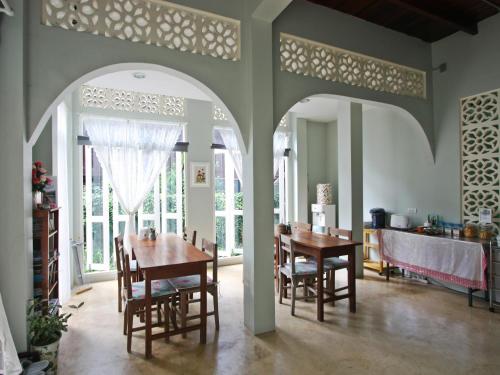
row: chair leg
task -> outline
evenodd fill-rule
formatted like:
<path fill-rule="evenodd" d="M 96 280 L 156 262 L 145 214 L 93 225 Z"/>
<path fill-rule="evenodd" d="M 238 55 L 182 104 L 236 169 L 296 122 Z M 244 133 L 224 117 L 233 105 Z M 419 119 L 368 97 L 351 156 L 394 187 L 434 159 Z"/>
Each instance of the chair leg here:
<path fill-rule="evenodd" d="M 169 333 L 169 329 L 170 311 L 170 300 L 168 299 L 164 302 L 165 308 L 165 322 L 164 324 L 165 328 L 165 332 L 166 336 L 165 337 L 165 341 L 168 342 L 170 341 Z"/>
<path fill-rule="evenodd" d="M 118 312 L 122 313 L 122 280 L 121 276 L 118 276 Z"/>
<path fill-rule="evenodd" d="M 127 333 L 127 323 L 128 309 L 126 304 L 123 316 L 123 334 L 126 335 Z"/>
<path fill-rule="evenodd" d="M 157 316 L 158 324 L 161 324 L 162 322 L 161 306 L 161 302 L 159 300 L 157 303 Z"/>
<path fill-rule="evenodd" d="M 186 327 L 187 317 L 187 308 L 188 298 L 188 294 L 182 291 L 181 296 L 181 300 L 180 304 L 181 310 L 181 328 L 185 328 Z M 182 337 L 185 338 L 187 337 L 186 332 L 182 333 Z"/>
<path fill-rule="evenodd" d="M 288 298 L 288 291 L 287 287 L 288 283 L 288 278 L 286 276 L 282 276 L 284 277 L 284 298 Z"/>
<path fill-rule="evenodd" d="M 291 284 L 291 315 L 294 316 L 295 314 L 295 308 L 296 290 L 295 281 L 292 277 Z"/>
<path fill-rule="evenodd" d="M 330 288 L 333 299 L 335 296 L 335 290 L 336 286 L 335 281 L 335 269 L 332 269 L 330 272 L 331 277 L 330 275 L 331 289 Z M 335 299 L 334 299 L 332 301 L 332 306 L 335 306 Z"/>
<path fill-rule="evenodd" d="M 133 315 L 134 317 L 133 309 L 132 311 L 129 307 L 127 310 L 127 352 L 130 353 L 131 353 L 132 329 L 133 329 Z"/>
<path fill-rule="evenodd" d="M 283 286 L 284 279 L 282 274 L 280 274 L 279 277 L 279 285 L 278 283 L 279 289 L 279 303 L 282 304 L 283 292 L 284 284 Z"/>
<path fill-rule="evenodd" d="M 215 325 L 216 331 L 219 331 L 220 326 L 219 323 L 219 317 L 218 298 L 218 290 L 217 287 L 214 291 L 213 297 L 214 313 L 215 321 Z"/>

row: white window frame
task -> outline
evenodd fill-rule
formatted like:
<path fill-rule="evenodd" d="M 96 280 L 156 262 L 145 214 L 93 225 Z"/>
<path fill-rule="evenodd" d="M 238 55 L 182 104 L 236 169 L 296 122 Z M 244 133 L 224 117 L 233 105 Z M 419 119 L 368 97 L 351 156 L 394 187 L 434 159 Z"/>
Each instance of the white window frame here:
<path fill-rule="evenodd" d="M 278 174 L 278 180 L 277 180 L 279 192 L 279 207 L 274 208 L 274 214 L 278 214 L 280 223 L 287 223 L 287 218 L 288 220 L 286 209 L 287 198 L 287 194 L 288 190 L 286 184 L 287 181 L 286 176 L 286 166 L 287 158 L 283 157 L 280 161 L 279 165 Z"/>
<path fill-rule="evenodd" d="M 215 210 L 215 217 L 225 217 L 225 251 L 220 253 L 222 255 L 229 258 L 234 250 L 243 250 L 240 248 L 235 249 L 235 216 L 243 215 L 243 210 L 238 210 L 233 207 L 235 203 L 234 199 L 235 189 L 234 191 L 235 170 L 233 161 L 227 150 L 223 149 L 214 149 L 214 166 L 215 164 L 215 155 L 220 154 L 224 154 L 224 168 L 225 174 L 224 178 L 225 210 Z M 214 238 L 216 238 L 216 219 L 214 225 Z M 214 182 L 215 180 L 215 169 L 214 171 Z"/>
<path fill-rule="evenodd" d="M 176 213 L 167 212 L 167 191 L 166 186 L 167 180 L 166 165 L 161 174 L 161 184 L 163 188 L 161 194 L 161 226 L 162 232 L 167 233 L 167 219 L 175 219 L 177 222 L 177 234 L 181 236 L 183 235 L 183 213 L 184 201 L 182 193 L 183 180 L 185 184 L 185 178 L 183 166 L 184 161 L 183 152 L 176 152 Z"/>

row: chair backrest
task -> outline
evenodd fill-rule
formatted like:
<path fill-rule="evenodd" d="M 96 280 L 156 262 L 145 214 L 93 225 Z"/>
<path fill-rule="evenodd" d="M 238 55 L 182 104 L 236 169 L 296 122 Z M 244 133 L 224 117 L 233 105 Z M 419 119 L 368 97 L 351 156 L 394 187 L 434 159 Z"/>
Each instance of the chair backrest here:
<path fill-rule="evenodd" d="M 121 257 L 119 253 L 119 247 L 122 246 L 123 248 L 123 237 L 120 233 L 118 236 L 114 238 L 115 251 L 116 265 L 118 273 L 122 273 L 123 271 L 123 263 Z"/>
<path fill-rule="evenodd" d="M 183 239 L 188 242 L 192 244 L 194 246 L 196 246 L 196 242 L 197 232 L 196 230 L 191 230 L 187 228 L 184 228 L 183 235 Z"/>
<path fill-rule="evenodd" d="M 312 224 L 306 223 L 297 222 L 293 222 L 291 226 L 292 233 L 299 231 L 311 232 L 312 230 Z"/>
<path fill-rule="evenodd" d="M 295 242 L 288 236 L 284 235 L 280 235 L 279 254 L 279 262 L 280 266 L 284 266 L 286 261 L 285 253 L 289 253 L 290 255 L 290 261 L 292 270 L 292 274 L 295 274 Z"/>
<path fill-rule="evenodd" d="M 350 230 L 343 229 L 330 227 L 329 230 L 330 237 L 331 236 L 348 240 L 352 240 L 352 231 Z"/>
<path fill-rule="evenodd" d="M 212 278 L 214 283 L 217 283 L 218 279 L 217 271 L 218 265 L 218 254 L 217 245 L 214 243 L 210 241 L 203 238 L 202 241 L 202 251 L 205 252 L 210 255 L 213 259 L 212 261 L 213 265 Z"/>
<path fill-rule="evenodd" d="M 127 294 L 127 298 L 130 299 L 132 298 L 132 282 L 130 268 L 130 259 L 129 254 L 124 254 L 124 251 L 122 246 L 121 248 L 121 255 L 124 260 L 124 286 L 126 290 Z"/>

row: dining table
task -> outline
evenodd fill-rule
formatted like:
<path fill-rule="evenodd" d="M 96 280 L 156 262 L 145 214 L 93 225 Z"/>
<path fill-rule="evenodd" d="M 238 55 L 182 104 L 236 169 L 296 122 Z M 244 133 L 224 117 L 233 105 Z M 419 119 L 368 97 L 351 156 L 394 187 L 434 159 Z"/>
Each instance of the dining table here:
<path fill-rule="evenodd" d="M 362 245 L 361 242 L 346 240 L 336 237 L 324 234 L 307 231 L 295 231 L 293 234 L 283 234 L 295 242 L 296 252 L 308 256 L 315 258 L 317 266 L 317 308 L 317 321 L 324 321 L 324 304 L 340 299 L 334 295 L 325 298 L 324 293 L 323 279 L 324 269 L 324 258 L 333 257 L 347 256 L 349 264 L 347 269 L 348 273 L 348 292 L 346 296 L 341 296 L 349 298 L 349 304 L 350 312 L 356 313 L 356 285 L 355 272 L 356 246 Z"/>
<path fill-rule="evenodd" d="M 165 338 L 190 331 L 200 330 L 200 340 L 201 344 L 206 344 L 207 298 L 207 264 L 213 258 L 175 234 L 159 234 L 155 240 L 141 239 L 136 235 L 130 235 L 130 249 L 133 258 L 137 260 L 138 272 L 143 275 L 145 286 L 145 330 L 146 334 L 145 347 L 145 356 L 149 359 L 152 355 L 152 341 L 156 339 Z M 200 323 L 182 328 L 176 327 L 171 331 L 152 334 L 152 306 L 151 281 L 159 279 L 166 279 L 192 275 L 200 275 Z"/>

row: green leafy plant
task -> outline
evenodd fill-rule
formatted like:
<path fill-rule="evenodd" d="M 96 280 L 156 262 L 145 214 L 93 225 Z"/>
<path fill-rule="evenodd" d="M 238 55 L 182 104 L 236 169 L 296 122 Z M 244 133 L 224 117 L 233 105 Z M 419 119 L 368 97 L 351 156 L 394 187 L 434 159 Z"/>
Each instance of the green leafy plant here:
<path fill-rule="evenodd" d="M 36 346 L 43 346 L 48 345 L 60 339 L 62 332 L 67 332 L 67 323 L 72 314 L 45 313 L 47 309 L 47 302 L 42 300 L 36 300 L 28 309 L 28 332 L 30 343 Z M 79 306 L 75 306 L 77 309 L 83 305 L 83 301 Z M 60 308 L 59 304 L 57 307 Z"/>

